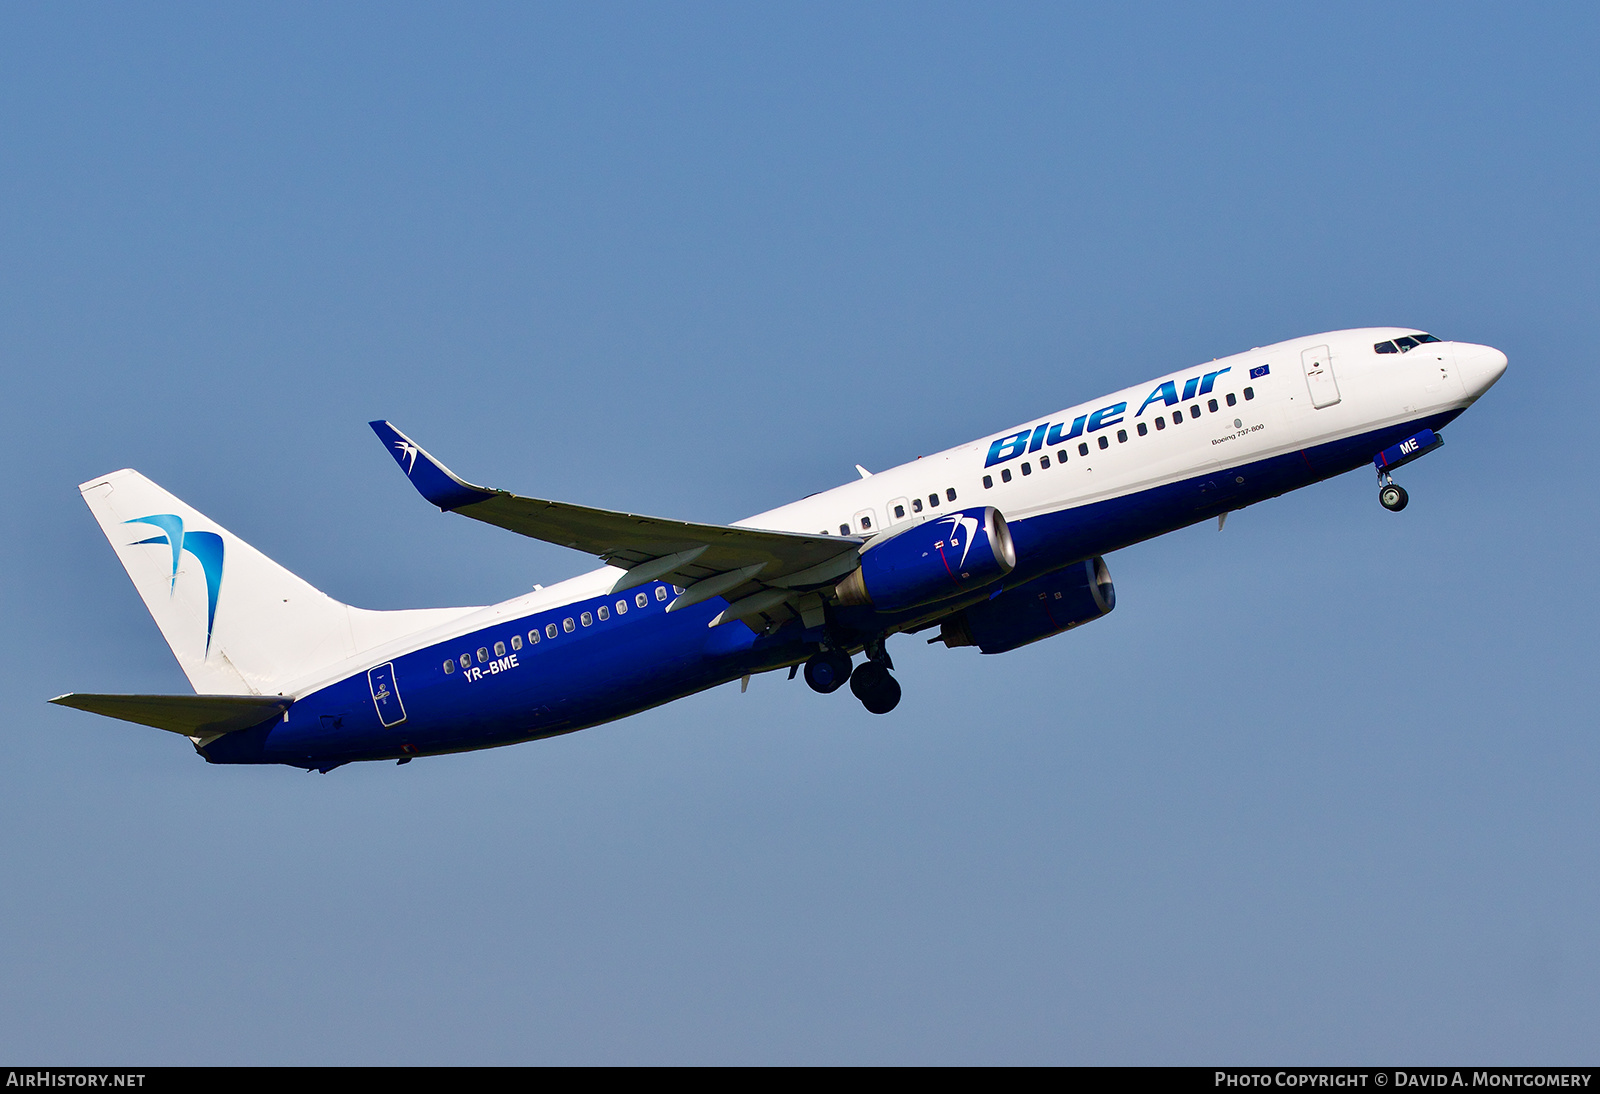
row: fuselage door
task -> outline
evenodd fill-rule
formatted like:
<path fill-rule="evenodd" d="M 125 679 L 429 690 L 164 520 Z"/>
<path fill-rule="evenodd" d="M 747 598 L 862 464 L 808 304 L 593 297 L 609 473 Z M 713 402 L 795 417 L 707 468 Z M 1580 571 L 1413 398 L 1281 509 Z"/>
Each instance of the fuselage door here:
<path fill-rule="evenodd" d="M 406 716 L 396 684 L 393 663 L 386 663 L 368 671 L 369 688 L 381 723 L 386 727 L 393 726 L 405 721 Z"/>
<path fill-rule="evenodd" d="M 1328 346 L 1319 346 L 1304 350 L 1302 354 L 1303 369 L 1306 377 L 1313 407 L 1320 409 L 1339 403 L 1341 398 L 1331 363 L 1331 357 Z"/>

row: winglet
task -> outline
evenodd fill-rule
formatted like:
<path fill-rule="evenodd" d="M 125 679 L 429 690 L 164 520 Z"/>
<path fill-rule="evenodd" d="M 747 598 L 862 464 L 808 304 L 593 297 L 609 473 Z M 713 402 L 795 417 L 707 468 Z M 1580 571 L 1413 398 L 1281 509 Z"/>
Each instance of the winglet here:
<path fill-rule="evenodd" d="M 424 498 L 445 512 L 497 496 L 494 492 L 468 483 L 461 479 L 387 421 L 370 421 L 370 426 Z"/>

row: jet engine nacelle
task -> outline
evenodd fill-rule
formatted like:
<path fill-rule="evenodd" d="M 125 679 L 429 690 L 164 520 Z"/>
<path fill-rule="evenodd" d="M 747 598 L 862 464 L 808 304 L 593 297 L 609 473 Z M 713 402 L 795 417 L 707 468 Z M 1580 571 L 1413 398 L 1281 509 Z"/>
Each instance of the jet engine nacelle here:
<path fill-rule="evenodd" d="M 952 512 L 871 544 L 862 554 L 860 567 L 838 583 L 834 590 L 841 606 L 870 605 L 881 610 L 892 611 L 933 603 L 988 584 L 1008 574 L 1016 565 L 1015 549 L 1004 517 L 993 507 L 984 506 Z"/>
<path fill-rule="evenodd" d="M 976 645 L 984 655 L 1006 652 L 1100 618 L 1115 607 L 1115 591 L 1103 558 L 1097 557 L 1004 591 L 998 596 L 967 608 L 943 620 L 939 638 L 949 647 Z"/>

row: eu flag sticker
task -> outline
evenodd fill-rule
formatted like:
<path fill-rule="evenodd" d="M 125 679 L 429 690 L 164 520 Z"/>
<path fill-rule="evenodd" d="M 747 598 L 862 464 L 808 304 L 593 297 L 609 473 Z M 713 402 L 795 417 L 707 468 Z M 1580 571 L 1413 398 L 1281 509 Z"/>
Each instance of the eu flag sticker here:
<path fill-rule="evenodd" d="M 1255 379 L 1269 374 L 1270 370 L 1270 365 L 1264 365 L 1251 369 L 1250 374 L 1250 379 Z"/>

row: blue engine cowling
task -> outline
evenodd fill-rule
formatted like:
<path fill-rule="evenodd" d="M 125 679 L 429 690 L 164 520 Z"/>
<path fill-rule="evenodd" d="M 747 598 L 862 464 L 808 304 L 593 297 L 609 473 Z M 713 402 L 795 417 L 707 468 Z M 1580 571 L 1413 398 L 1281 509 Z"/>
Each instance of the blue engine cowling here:
<path fill-rule="evenodd" d="M 1016 565 L 1016 553 L 1004 517 L 993 507 L 983 506 L 953 512 L 875 542 L 862 552 L 860 567 L 838 583 L 834 590 L 841 606 L 870 605 L 880 610 L 893 611 L 936 602 L 986 585 L 1008 574 Z"/>
<path fill-rule="evenodd" d="M 1115 607 L 1115 591 L 1103 558 L 1097 557 L 1007 590 L 989 600 L 967 608 L 943 620 L 939 637 L 948 647 L 976 645 L 984 655 L 1006 652 L 1100 618 Z"/>

